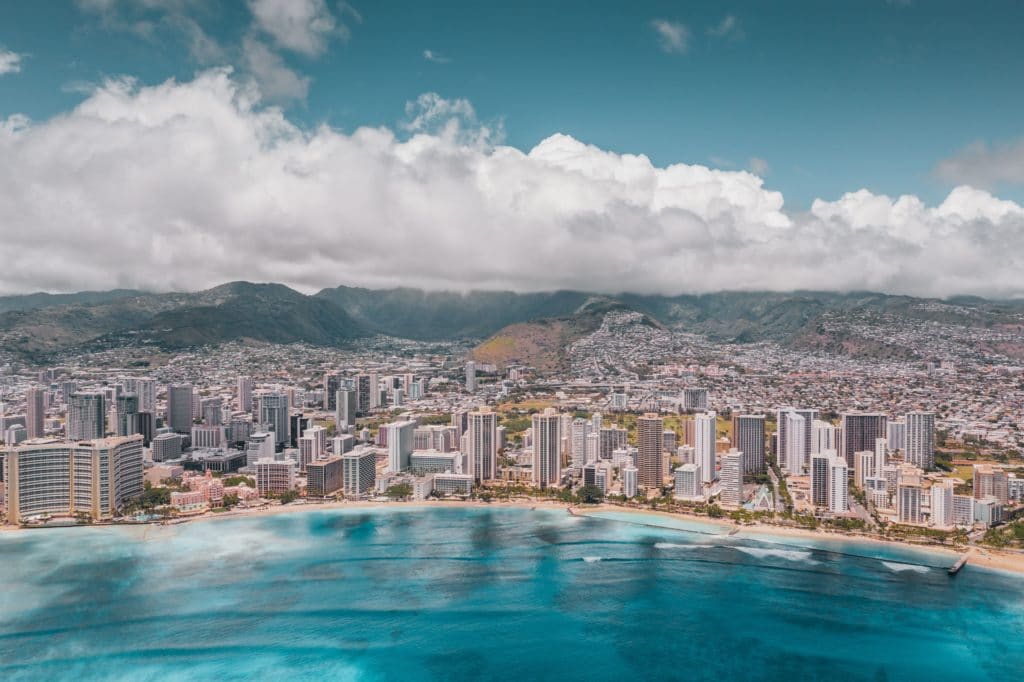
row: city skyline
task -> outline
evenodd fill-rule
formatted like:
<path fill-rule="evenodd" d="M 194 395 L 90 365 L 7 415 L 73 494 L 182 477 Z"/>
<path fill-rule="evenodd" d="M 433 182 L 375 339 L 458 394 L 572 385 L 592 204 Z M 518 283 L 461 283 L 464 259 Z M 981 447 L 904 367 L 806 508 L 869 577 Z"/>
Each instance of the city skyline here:
<path fill-rule="evenodd" d="M 959 3 L 852 3 L 829 8 L 789 5 L 774 12 L 747 2 L 728 8 L 653 3 L 603 14 L 572 5 L 545 15 L 539 39 L 527 49 L 532 74 L 507 72 L 516 52 L 455 43 L 488 24 L 471 11 L 445 31 L 414 13 L 399 20 L 395 5 L 361 8 L 310 0 L 285 3 L 255 0 L 244 4 L 61 2 L 44 17 L 27 5 L 5 6 L 2 26 L 46 26 L 46 30 L 0 31 L 0 150 L 7 161 L 0 183 L 2 236 L 19 254 L 0 275 L 2 293 L 101 289 L 194 290 L 232 279 L 280 281 L 307 291 L 344 282 L 370 287 L 415 286 L 431 289 L 583 290 L 673 294 L 729 290 L 872 290 L 913 295 L 1020 297 L 1018 243 L 1024 231 L 1017 121 L 1020 93 L 991 75 L 1021 61 L 1007 34 L 1021 10 L 1013 3 L 994 3 L 984 13 Z M 582 39 L 562 67 L 544 32 L 572 25 Z M 563 94 L 567 69 L 611 107 Z M 776 69 L 772 87 L 742 69 L 753 63 Z M 950 84 L 988 104 L 964 109 L 969 97 L 947 97 Z M 351 71 L 377 61 L 372 87 Z M 644 74 L 656 85 L 640 92 L 626 88 Z M 419 20 L 408 41 L 388 32 Z M 539 7 L 525 6 L 519 21 L 538 19 Z M 118 50 L 135 56 L 127 70 Z M 303 97 L 283 96 L 289 82 Z"/>

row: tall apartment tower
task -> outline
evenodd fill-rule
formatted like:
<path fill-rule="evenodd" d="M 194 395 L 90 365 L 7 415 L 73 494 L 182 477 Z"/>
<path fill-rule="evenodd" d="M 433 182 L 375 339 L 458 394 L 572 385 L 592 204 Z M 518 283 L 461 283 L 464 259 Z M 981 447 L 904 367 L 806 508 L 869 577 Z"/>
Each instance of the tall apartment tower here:
<path fill-rule="evenodd" d="M 335 420 L 337 429 L 343 431 L 355 425 L 357 409 L 357 395 L 355 389 L 343 388 L 335 392 Z"/>
<path fill-rule="evenodd" d="M 828 422 L 815 419 L 812 423 L 812 442 L 810 454 L 816 454 L 828 450 L 834 450 L 838 451 L 839 445 L 839 436 L 837 427 Z"/>
<path fill-rule="evenodd" d="M 116 436 L 123 437 L 141 433 L 139 419 L 139 398 L 134 394 L 128 393 L 116 397 Z"/>
<path fill-rule="evenodd" d="M 664 420 L 655 413 L 647 413 L 637 419 L 637 453 L 638 483 L 640 487 L 652 489 L 660 487 L 662 483 L 663 471 L 663 463 L 662 436 L 664 429 Z"/>
<path fill-rule="evenodd" d="M 721 500 L 724 505 L 739 506 L 742 502 L 744 453 L 734 448 L 722 457 L 721 477 Z"/>
<path fill-rule="evenodd" d="M 911 412 L 906 415 L 906 438 L 905 461 L 927 470 L 933 469 L 935 465 L 935 414 L 930 412 Z"/>
<path fill-rule="evenodd" d="M 554 408 L 546 408 L 542 414 L 534 414 L 532 418 L 533 440 L 533 481 L 536 486 L 542 489 L 559 483 L 561 471 L 561 417 Z"/>
<path fill-rule="evenodd" d="M 252 399 L 254 383 L 252 378 L 248 376 L 239 376 L 237 380 L 237 393 L 238 407 L 239 411 L 248 412 L 252 412 Z"/>
<path fill-rule="evenodd" d="M 765 415 L 737 415 L 732 418 L 732 446 L 743 453 L 743 470 L 744 474 L 765 473 Z"/>
<path fill-rule="evenodd" d="M 339 375 L 334 373 L 326 373 L 323 380 L 324 396 L 324 407 L 325 411 L 334 411 L 337 407 L 337 393 L 342 387 L 343 378 Z"/>
<path fill-rule="evenodd" d="M 680 400 L 683 411 L 706 411 L 708 408 L 708 388 L 683 388 L 681 392 Z"/>
<path fill-rule="evenodd" d="M 26 422 L 27 438 L 31 439 L 43 437 L 44 433 L 44 420 L 45 414 L 44 391 L 41 387 L 30 387 L 26 394 Z"/>
<path fill-rule="evenodd" d="M 849 510 L 848 491 L 849 480 L 848 475 L 848 468 L 846 462 L 843 458 L 834 455 L 829 458 L 828 471 L 828 508 L 831 513 L 842 514 Z"/>
<path fill-rule="evenodd" d="M 839 455 L 845 459 L 848 467 L 852 468 L 854 464 L 854 456 L 856 452 L 868 450 L 874 451 L 877 438 L 887 438 L 887 415 L 880 413 L 856 412 L 842 413 Z"/>
<path fill-rule="evenodd" d="M 74 441 L 82 441 L 102 438 L 105 434 L 105 423 L 106 413 L 105 400 L 102 393 L 73 393 L 70 397 L 67 416 L 66 433 L 67 440 Z"/>
<path fill-rule="evenodd" d="M 836 458 L 836 452 L 826 450 L 812 455 L 810 463 L 810 483 L 811 501 L 814 506 L 824 508 L 829 506 L 829 478 L 831 462 Z"/>
<path fill-rule="evenodd" d="M 695 419 L 695 462 L 701 466 L 702 483 L 710 483 L 718 478 L 716 468 L 717 414 L 713 411 L 696 414 Z"/>
<path fill-rule="evenodd" d="M 373 406 L 371 402 L 371 397 L 373 390 L 377 390 L 375 386 L 370 385 L 375 382 L 375 375 L 365 374 L 360 374 L 356 376 L 356 398 L 357 412 L 360 414 L 366 414 Z"/>
<path fill-rule="evenodd" d="M 813 431 L 812 426 L 817 414 L 817 410 L 807 409 L 783 408 L 777 410 L 777 434 L 776 453 L 778 465 L 789 474 L 800 474 L 808 465 L 808 458 L 812 450 Z M 796 420 L 793 415 L 802 418 Z"/>
<path fill-rule="evenodd" d="M 410 463 L 410 457 L 413 450 L 413 437 L 416 423 L 412 421 L 402 421 L 389 424 L 382 427 L 388 429 L 387 438 L 389 469 L 392 473 L 397 473 L 408 468 Z"/>
<path fill-rule="evenodd" d="M 171 428 L 174 432 L 184 434 L 191 434 L 191 429 L 193 422 L 193 386 L 189 384 L 168 385 L 167 396 L 166 425 Z"/>
<path fill-rule="evenodd" d="M 260 423 L 274 432 L 274 440 L 277 445 L 282 445 L 290 442 L 289 400 L 287 395 L 282 393 L 269 393 L 260 397 Z"/>
<path fill-rule="evenodd" d="M 585 464 L 589 463 L 586 456 L 587 440 L 588 436 L 591 432 L 592 425 L 590 421 L 578 418 L 573 420 L 570 427 L 570 437 L 569 441 L 570 445 L 571 467 L 581 469 Z"/>
<path fill-rule="evenodd" d="M 497 472 L 497 415 L 488 407 L 482 407 L 477 410 L 468 413 L 468 425 L 467 434 L 469 472 L 477 483 L 493 479 Z"/>
<path fill-rule="evenodd" d="M 475 393 L 477 389 L 476 372 L 476 364 L 472 360 L 465 363 L 465 388 L 470 393 Z"/>

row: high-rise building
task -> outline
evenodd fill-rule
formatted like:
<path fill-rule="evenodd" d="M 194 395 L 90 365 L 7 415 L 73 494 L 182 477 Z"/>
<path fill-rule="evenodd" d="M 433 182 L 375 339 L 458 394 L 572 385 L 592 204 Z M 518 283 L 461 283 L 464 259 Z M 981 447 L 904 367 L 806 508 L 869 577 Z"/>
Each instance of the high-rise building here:
<path fill-rule="evenodd" d="M 889 450 L 894 451 L 904 451 L 906 447 L 907 424 L 905 418 L 888 421 L 886 431 L 886 437 Z"/>
<path fill-rule="evenodd" d="M 343 491 L 346 496 L 357 497 L 365 494 L 373 489 L 376 478 L 376 470 L 375 455 L 371 450 L 359 449 L 342 454 L 343 466 Z"/>
<path fill-rule="evenodd" d="M 289 401 L 287 395 L 283 393 L 268 393 L 260 396 L 260 424 L 265 428 L 273 432 L 276 445 L 282 446 L 290 441 Z"/>
<path fill-rule="evenodd" d="M 254 471 L 257 490 L 262 497 L 271 494 L 280 494 L 294 490 L 297 466 L 296 460 L 288 459 L 279 460 L 272 458 L 261 458 L 251 467 Z"/>
<path fill-rule="evenodd" d="M 906 423 L 906 438 L 905 461 L 926 470 L 935 469 L 935 416 L 933 412 L 909 412 L 905 417 Z"/>
<path fill-rule="evenodd" d="M 156 412 L 156 399 L 157 383 L 155 379 L 148 377 L 126 378 L 125 385 L 125 393 L 134 393 L 138 398 L 140 412 L 147 412 L 152 414 Z"/>
<path fill-rule="evenodd" d="M 875 465 L 876 457 L 876 453 L 869 451 L 855 453 L 854 460 L 855 460 L 854 469 L 854 481 L 857 486 L 864 490 L 866 479 L 875 476 L 876 469 Z"/>
<path fill-rule="evenodd" d="M 336 425 L 339 430 L 347 431 L 351 427 L 355 425 L 357 410 L 357 397 L 355 389 L 343 388 L 335 392 L 335 419 Z"/>
<path fill-rule="evenodd" d="M 733 506 L 739 506 L 742 502 L 744 453 L 734 448 L 722 457 L 721 476 L 721 502 L 726 505 Z"/>
<path fill-rule="evenodd" d="M 167 394 L 166 425 L 177 433 L 190 434 L 193 421 L 193 386 L 189 384 L 168 385 Z"/>
<path fill-rule="evenodd" d="M 678 499 L 691 500 L 700 500 L 704 498 L 701 468 L 699 464 L 695 463 L 689 463 L 683 465 L 675 470 L 674 475 L 674 497 Z"/>
<path fill-rule="evenodd" d="M 335 373 L 326 373 L 323 380 L 324 400 L 325 400 L 324 409 L 329 412 L 337 410 L 337 392 L 342 389 L 343 381 L 343 377 Z"/>
<path fill-rule="evenodd" d="M 695 453 L 696 461 L 700 467 L 702 477 L 702 483 L 710 483 L 719 478 L 716 470 L 717 418 L 717 412 L 711 411 L 697 414 L 694 419 L 695 437 Z"/>
<path fill-rule="evenodd" d="M 200 416 L 204 424 L 211 426 L 220 426 L 223 422 L 223 400 L 219 397 L 210 397 L 206 398 L 202 398 L 200 402 Z"/>
<path fill-rule="evenodd" d="M 778 465 L 786 473 L 792 475 L 800 475 L 807 468 L 813 440 L 812 426 L 817 414 L 817 410 L 805 409 L 783 408 L 777 411 L 777 435 L 776 452 Z"/>
<path fill-rule="evenodd" d="M 812 441 L 810 454 L 816 454 L 824 451 L 831 450 L 838 451 L 839 446 L 838 437 L 838 428 L 828 422 L 816 419 L 812 421 Z"/>
<path fill-rule="evenodd" d="M 631 499 L 636 496 L 638 488 L 638 470 L 634 465 L 630 464 L 622 468 L 623 486 L 623 493 L 626 498 Z"/>
<path fill-rule="evenodd" d="M 532 418 L 533 441 L 533 481 L 536 486 L 542 489 L 560 483 L 561 467 L 561 417 L 554 408 L 546 408 L 542 414 L 534 414 Z"/>
<path fill-rule="evenodd" d="M 684 411 L 706 411 L 709 405 L 708 400 L 708 388 L 683 388 L 681 392 L 680 399 L 681 409 Z"/>
<path fill-rule="evenodd" d="M 732 416 L 732 435 L 731 442 L 732 446 L 744 454 L 744 460 L 743 469 L 745 474 L 765 473 L 765 415 L 747 415 Z"/>
<path fill-rule="evenodd" d="M 571 423 L 569 445 L 571 466 L 576 469 L 580 469 L 587 463 L 586 454 L 587 438 L 591 431 L 592 426 L 590 421 L 578 418 Z"/>
<path fill-rule="evenodd" d="M 343 488 L 343 458 L 339 456 L 332 456 L 325 459 L 309 462 L 307 466 L 307 496 L 314 497 L 325 497 L 334 494 Z"/>
<path fill-rule="evenodd" d="M 876 438 L 885 438 L 887 434 L 887 416 L 881 413 L 856 412 L 842 413 L 841 423 L 840 448 L 839 453 L 846 461 L 849 467 L 854 466 L 854 453 L 866 450 L 874 450 Z"/>
<path fill-rule="evenodd" d="M 848 468 L 845 460 L 833 454 L 829 459 L 828 470 L 828 510 L 835 514 L 845 514 L 849 509 L 848 476 Z"/>
<path fill-rule="evenodd" d="M 102 438 L 105 434 L 105 424 L 106 412 L 104 395 L 100 393 L 90 393 L 78 392 L 71 395 L 68 410 L 66 429 L 66 436 L 69 441 L 81 441 Z"/>
<path fill-rule="evenodd" d="M 602 460 L 612 460 L 614 450 L 626 447 L 628 440 L 627 436 L 628 434 L 627 429 L 612 425 L 608 427 L 602 427 L 599 432 L 599 458 Z"/>
<path fill-rule="evenodd" d="M 475 362 L 471 361 L 467 361 L 465 365 L 465 386 L 467 391 L 471 393 L 475 393 L 477 389 L 476 368 Z"/>
<path fill-rule="evenodd" d="M 975 464 L 973 468 L 973 494 L 975 499 L 983 499 L 987 497 L 994 497 L 1004 504 L 1009 501 L 1008 487 L 1008 473 L 1001 468 L 986 464 Z"/>
<path fill-rule="evenodd" d="M 829 503 L 829 469 L 831 460 L 836 456 L 836 452 L 827 450 L 811 455 L 810 474 L 810 483 L 811 503 L 817 507 L 827 507 Z"/>
<path fill-rule="evenodd" d="M 237 390 L 238 410 L 245 412 L 251 412 L 253 404 L 252 400 L 254 383 L 252 378 L 248 376 L 239 376 L 237 380 Z"/>
<path fill-rule="evenodd" d="M 638 451 L 636 465 L 638 469 L 638 483 L 640 487 L 651 489 L 660 487 L 662 483 L 663 467 L 662 433 L 664 429 L 664 420 L 655 413 L 647 413 L 637 419 L 637 443 Z"/>
<path fill-rule="evenodd" d="M 370 411 L 371 407 L 371 394 L 376 387 L 371 388 L 371 385 L 373 377 L 369 374 L 358 374 L 355 378 L 356 402 L 356 407 L 358 415 L 364 415 Z"/>
<path fill-rule="evenodd" d="M 484 406 L 475 411 L 468 413 L 467 446 L 467 454 L 469 461 L 469 472 L 477 483 L 493 479 L 497 473 L 497 415 L 488 407 Z"/>
<path fill-rule="evenodd" d="M 117 436 L 126 436 L 141 433 L 139 419 L 139 399 L 135 394 L 129 393 L 120 395 L 116 399 L 116 427 L 115 431 Z"/>
<path fill-rule="evenodd" d="M 272 432 L 262 431 L 258 431 L 250 434 L 246 442 L 246 466 L 251 469 L 259 459 L 273 458 L 275 450 L 275 436 Z"/>
<path fill-rule="evenodd" d="M 112 519 L 125 504 L 141 495 L 143 491 L 143 440 L 141 434 L 120 438 L 93 438 L 86 442 L 38 442 L 7 449 L 4 454 L 4 481 L 7 521 L 16 525 L 29 517 L 45 514 L 71 515 L 84 514 L 97 521 Z"/>
<path fill-rule="evenodd" d="M 28 439 L 41 438 L 44 434 L 45 406 L 44 400 L 45 392 L 42 388 L 36 387 L 30 387 L 26 393 L 26 423 L 25 425 Z"/>
<path fill-rule="evenodd" d="M 931 525 L 941 529 L 951 529 L 954 525 L 954 493 L 955 485 L 953 481 L 943 480 L 933 484 L 931 488 Z"/>
<path fill-rule="evenodd" d="M 388 424 L 381 427 L 387 430 L 388 468 L 391 473 L 399 473 L 409 467 L 409 458 L 413 450 L 413 439 L 416 423 L 412 421 L 401 421 Z"/>

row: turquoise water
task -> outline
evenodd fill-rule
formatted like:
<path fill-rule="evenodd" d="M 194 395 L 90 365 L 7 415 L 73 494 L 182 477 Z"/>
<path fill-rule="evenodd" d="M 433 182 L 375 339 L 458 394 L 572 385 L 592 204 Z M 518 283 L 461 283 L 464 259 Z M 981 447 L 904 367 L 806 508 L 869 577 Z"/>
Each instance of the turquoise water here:
<path fill-rule="evenodd" d="M 159 679 L 163 680 L 322 679 L 397 680 L 691 680 L 710 679 L 947 680 L 1018 679 L 1024 669 L 1024 579 L 968 566 L 955 580 L 947 577 L 945 555 L 827 541 L 798 547 L 792 539 L 726 537 L 722 527 L 684 522 L 665 529 L 637 523 L 636 515 L 578 519 L 556 510 L 423 508 L 306 512 L 159 527 L 64 529 L 0 534 L 0 679 Z"/>

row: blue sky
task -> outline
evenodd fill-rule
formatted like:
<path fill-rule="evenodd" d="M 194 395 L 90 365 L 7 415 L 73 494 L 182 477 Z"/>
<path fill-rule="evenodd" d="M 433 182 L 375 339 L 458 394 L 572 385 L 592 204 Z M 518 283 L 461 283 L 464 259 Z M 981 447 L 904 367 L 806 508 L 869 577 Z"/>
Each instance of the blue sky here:
<path fill-rule="evenodd" d="M 527 150 L 552 133 L 561 132 L 611 151 L 647 154 L 658 166 L 680 161 L 724 168 L 750 168 L 752 158 L 764 160 L 766 186 L 784 192 L 788 208 L 806 208 L 815 197 L 830 199 L 860 188 L 891 195 L 914 193 L 932 203 L 944 197 L 952 183 L 935 175 L 936 164 L 976 142 L 1002 143 L 1024 134 L 1024 49 L 1020 47 L 1024 2 L 890 1 L 881 0 L 818 2 L 520 2 L 507 4 L 453 1 L 433 3 L 356 0 L 353 14 L 332 8 L 350 33 L 328 41 L 322 55 L 280 52 L 288 66 L 311 79 L 306 98 L 284 102 L 292 119 L 350 130 L 362 125 L 397 125 L 406 102 L 427 91 L 471 101 L 482 119 L 503 119 L 507 143 Z M 111 26 L 99 12 L 72 2 L 0 3 L 0 46 L 24 55 L 20 72 L 0 79 L 0 114 L 24 113 L 39 120 L 69 108 L 85 96 L 78 86 L 123 73 L 153 84 L 172 76 L 185 80 L 205 65 L 191 55 L 180 32 L 164 27 L 147 36 Z M 220 45 L 235 45 L 250 28 L 250 12 L 243 2 L 188 5 L 185 11 Z M 690 34 L 685 49 L 666 53 L 651 22 L 658 20 L 684 25 Z M 175 3 L 152 0 L 154 11 L 117 10 L 128 20 L 155 19 Z M 1021 200 L 1021 187 L 999 182 L 1002 197 Z M 435 63 L 424 58 L 426 49 L 439 58 Z"/>

